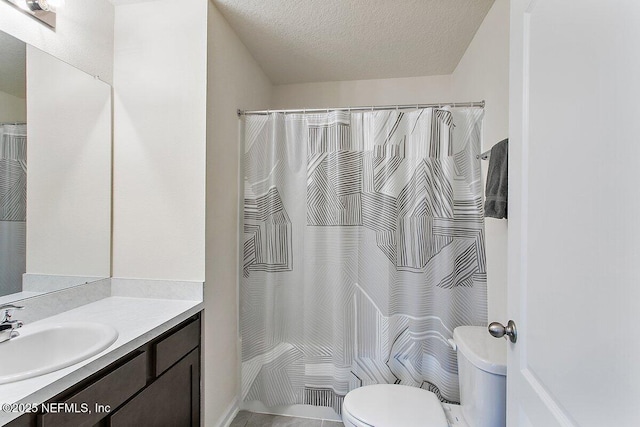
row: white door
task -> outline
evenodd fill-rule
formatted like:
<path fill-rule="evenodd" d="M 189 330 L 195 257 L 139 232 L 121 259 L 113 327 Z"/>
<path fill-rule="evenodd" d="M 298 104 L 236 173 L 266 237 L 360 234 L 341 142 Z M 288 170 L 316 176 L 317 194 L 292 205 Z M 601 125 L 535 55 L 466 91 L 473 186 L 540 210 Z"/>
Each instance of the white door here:
<path fill-rule="evenodd" d="M 640 0 L 511 0 L 511 17 L 509 270 L 509 316 L 517 323 L 518 343 L 509 344 L 508 373 L 508 426 L 580 426 L 609 427 L 640 426 Z"/>

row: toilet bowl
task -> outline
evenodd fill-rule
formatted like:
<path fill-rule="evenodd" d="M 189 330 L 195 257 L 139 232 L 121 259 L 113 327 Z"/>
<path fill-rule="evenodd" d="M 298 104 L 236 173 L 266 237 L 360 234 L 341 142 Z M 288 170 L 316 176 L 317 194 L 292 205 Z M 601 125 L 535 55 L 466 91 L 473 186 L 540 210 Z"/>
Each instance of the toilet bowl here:
<path fill-rule="evenodd" d="M 344 427 L 504 427 L 506 423 L 506 340 L 491 337 L 485 327 L 464 326 L 454 329 L 453 342 L 457 350 L 461 405 L 450 405 L 441 403 L 435 394 L 423 389 L 403 385 L 387 384 L 368 385 L 353 390 L 346 395 L 342 408 L 342 415 Z"/>

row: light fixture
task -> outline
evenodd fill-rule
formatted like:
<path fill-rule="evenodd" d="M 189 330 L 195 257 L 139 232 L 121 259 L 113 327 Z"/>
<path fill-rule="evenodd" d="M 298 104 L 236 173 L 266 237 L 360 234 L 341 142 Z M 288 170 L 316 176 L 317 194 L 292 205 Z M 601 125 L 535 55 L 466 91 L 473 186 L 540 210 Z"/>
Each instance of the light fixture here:
<path fill-rule="evenodd" d="M 65 0 L 0 0 L 0 2 L 5 2 L 10 4 L 14 7 L 47 25 L 55 30 L 56 24 L 56 12 L 64 7 Z"/>
<path fill-rule="evenodd" d="M 34 12 L 39 11 L 46 11 L 55 12 L 59 9 L 64 6 L 64 0 L 25 0 L 26 6 L 27 4 L 28 9 Z"/>

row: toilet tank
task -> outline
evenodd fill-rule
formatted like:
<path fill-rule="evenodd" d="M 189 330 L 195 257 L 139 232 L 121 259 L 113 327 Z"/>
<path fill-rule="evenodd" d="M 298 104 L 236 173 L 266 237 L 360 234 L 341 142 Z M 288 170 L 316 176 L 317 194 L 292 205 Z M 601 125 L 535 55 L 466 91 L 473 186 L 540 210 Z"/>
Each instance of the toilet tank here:
<path fill-rule="evenodd" d="M 506 427 L 506 371 L 507 341 L 502 338 L 498 339 L 489 335 L 486 327 L 470 326 L 461 326 L 454 329 L 453 339 L 457 347 L 458 370 L 460 389 L 461 410 L 467 424 L 471 427 Z"/>

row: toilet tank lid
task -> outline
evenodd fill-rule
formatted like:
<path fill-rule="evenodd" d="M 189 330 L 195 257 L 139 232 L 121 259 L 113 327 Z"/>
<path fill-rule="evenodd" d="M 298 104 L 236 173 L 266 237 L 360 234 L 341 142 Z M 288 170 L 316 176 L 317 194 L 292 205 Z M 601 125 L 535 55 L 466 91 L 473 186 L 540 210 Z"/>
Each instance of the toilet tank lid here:
<path fill-rule="evenodd" d="M 503 338 L 495 338 L 490 335 L 486 327 L 474 326 L 461 326 L 454 329 L 453 338 L 460 352 L 476 367 L 484 371 L 500 375 L 506 375 L 507 355 L 507 341 Z"/>

